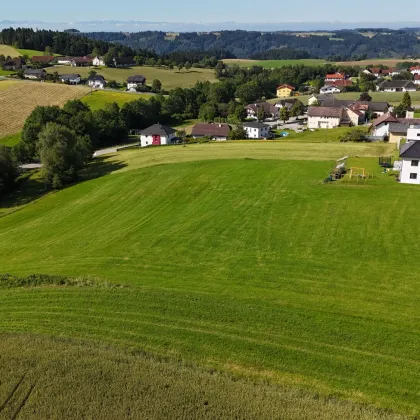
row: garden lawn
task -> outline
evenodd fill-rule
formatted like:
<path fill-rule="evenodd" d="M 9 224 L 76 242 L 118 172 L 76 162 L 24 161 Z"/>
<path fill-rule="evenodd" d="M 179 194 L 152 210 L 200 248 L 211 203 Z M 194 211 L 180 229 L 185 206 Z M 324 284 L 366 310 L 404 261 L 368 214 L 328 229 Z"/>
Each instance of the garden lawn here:
<path fill-rule="evenodd" d="M 22 275 L 45 273 L 88 278 L 100 286 L 65 286 L 11 287 L 0 291 L 0 332 L 27 333 L 103 342 L 249 376 L 256 375 L 280 383 L 413 414 L 420 414 L 418 387 L 420 376 L 419 262 L 415 251 L 420 233 L 416 210 L 420 204 L 420 188 L 398 184 L 387 174 L 357 185 L 341 181 L 327 186 L 321 183 L 333 166 L 336 159 L 345 155 L 374 158 L 392 150 L 390 145 L 324 143 L 230 142 L 226 143 L 167 147 L 123 152 L 92 164 L 116 171 L 47 196 L 0 219 L 0 266 L 3 272 Z"/>
<path fill-rule="evenodd" d="M 208 81 L 212 82 L 216 81 L 213 69 L 203 69 L 193 68 L 188 71 L 184 69 L 180 71 L 177 69 L 171 70 L 166 68 L 150 67 L 146 66 L 136 67 L 126 69 L 122 68 L 113 68 L 103 67 L 99 68 L 87 67 L 77 67 L 77 69 L 67 66 L 54 66 L 46 69 L 50 74 L 56 71 L 60 74 L 71 72 L 78 72 L 82 77 L 87 78 L 91 70 L 97 71 L 97 74 L 104 76 L 107 81 L 114 80 L 120 83 L 126 82 L 128 77 L 132 75 L 141 75 L 145 76 L 147 80 L 147 84 L 151 86 L 154 79 L 159 79 L 162 83 L 162 88 L 166 90 L 170 90 L 177 87 L 188 88 L 192 87 L 199 81 L 203 82 Z"/>

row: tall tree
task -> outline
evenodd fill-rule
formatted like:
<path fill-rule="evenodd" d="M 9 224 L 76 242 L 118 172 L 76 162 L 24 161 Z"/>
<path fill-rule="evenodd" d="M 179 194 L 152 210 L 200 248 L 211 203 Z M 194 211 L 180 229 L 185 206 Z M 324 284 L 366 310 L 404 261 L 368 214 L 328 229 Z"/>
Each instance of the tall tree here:
<path fill-rule="evenodd" d="M 285 123 L 289 120 L 290 116 L 290 113 L 287 107 L 282 107 L 280 111 L 280 119 Z"/>
<path fill-rule="evenodd" d="M 18 175 L 17 166 L 12 156 L 10 149 L 5 146 L 0 145 L 0 197 L 12 190 L 17 176 Z"/>

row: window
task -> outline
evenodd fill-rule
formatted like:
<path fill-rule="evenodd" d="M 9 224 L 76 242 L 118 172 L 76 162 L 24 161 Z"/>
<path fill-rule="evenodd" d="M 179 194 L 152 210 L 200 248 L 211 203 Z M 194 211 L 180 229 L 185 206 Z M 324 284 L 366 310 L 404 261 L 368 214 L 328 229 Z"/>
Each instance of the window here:
<path fill-rule="evenodd" d="M 416 167 L 420 166 L 419 165 L 419 160 L 412 160 L 411 162 L 411 166 Z"/>
<path fill-rule="evenodd" d="M 417 179 L 417 174 L 415 173 L 410 173 L 410 179 Z"/>

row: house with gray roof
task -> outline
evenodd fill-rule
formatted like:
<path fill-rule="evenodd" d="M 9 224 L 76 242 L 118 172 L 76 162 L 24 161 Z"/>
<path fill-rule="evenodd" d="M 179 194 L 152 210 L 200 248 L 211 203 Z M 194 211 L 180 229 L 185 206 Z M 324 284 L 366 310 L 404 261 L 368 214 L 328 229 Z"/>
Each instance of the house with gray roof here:
<path fill-rule="evenodd" d="M 247 122 L 243 124 L 243 127 L 247 134 L 247 138 L 252 139 L 265 139 L 270 138 L 270 133 L 271 129 L 270 125 L 255 121 L 256 122 Z"/>
<path fill-rule="evenodd" d="M 414 92 L 417 90 L 417 86 L 412 81 L 404 80 L 393 80 L 389 81 L 384 81 L 376 86 L 378 91 L 389 92 Z"/>
<path fill-rule="evenodd" d="M 414 142 L 409 142 L 401 146 L 400 151 L 401 164 L 400 179 L 400 183 L 416 184 L 420 184 L 420 141 L 412 141 Z"/>
<path fill-rule="evenodd" d="M 176 136 L 176 130 L 168 126 L 160 124 L 154 124 L 140 132 L 140 143 L 141 147 L 154 146 L 166 145 L 171 144 L 173 140 Z"/>
<path fill-rule="evenodd" d="M 62 83 L 74 85 L 79 84 L 81 81 L 81 75 L 79 74 L 64 74 L 59 76 L 59 79 Z"/>
<path fill-rule="evenodd" d="M 24 78 L 31 80 L 43 80 L 46 78 L 47 72 L 43 69 L 34 69 L 28 68 L 24 70 Z"/>

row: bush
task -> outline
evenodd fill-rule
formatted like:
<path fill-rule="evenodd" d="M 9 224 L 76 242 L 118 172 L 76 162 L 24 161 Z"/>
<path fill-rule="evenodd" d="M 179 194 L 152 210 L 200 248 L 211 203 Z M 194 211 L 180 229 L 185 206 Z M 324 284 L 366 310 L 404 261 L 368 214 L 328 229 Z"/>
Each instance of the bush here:
<path fill-rule="evenodd" d="M 367 139 L 367 135 L 368 133 L 366 129 L 362 128 L 355 128 L 357 129 L 352 129 L 348 131 L 339 137 L 340 142 L 359 142 L 368 141 Z"/>

